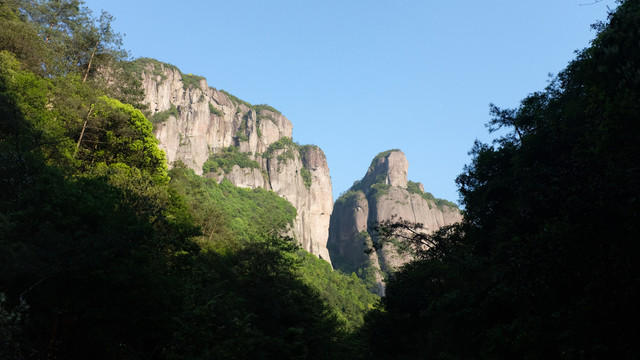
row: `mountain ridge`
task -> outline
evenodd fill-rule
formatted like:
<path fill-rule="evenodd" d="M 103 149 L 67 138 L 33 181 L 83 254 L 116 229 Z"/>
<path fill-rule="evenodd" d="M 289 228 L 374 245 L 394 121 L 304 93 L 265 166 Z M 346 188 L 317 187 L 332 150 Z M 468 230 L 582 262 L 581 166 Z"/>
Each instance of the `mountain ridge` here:
<path fill-rule="evenodd" d="M 227 179 L 237 186 L 271 190 L 294 205 L 297 215 L 290 233 L 304 249 L 330 263 L 330 259 L 326 245 L 330 215 L 333 209 L 332 188 L 326 156 L 319 147 L 312 145 L 299 145 L 292 140 L 292 123 L 276 109 L 266 104 L 253 105 L 225 91 L 210 87 L 204 77 L 183 73 L 176 67 L 153 59 L 143 58 L 137 60 L 144 93 L 144 104 L 148 105 L 151 119 L 154 123 L 154 133 L 165 153 L 169 164 L 179 160 L 198 174 L 219 180 Z"/>

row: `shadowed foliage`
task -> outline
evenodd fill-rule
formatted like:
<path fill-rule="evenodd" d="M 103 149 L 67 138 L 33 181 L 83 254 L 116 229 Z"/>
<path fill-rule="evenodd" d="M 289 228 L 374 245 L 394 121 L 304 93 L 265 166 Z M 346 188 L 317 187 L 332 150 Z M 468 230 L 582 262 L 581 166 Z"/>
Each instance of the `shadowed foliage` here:
<path fill-rule="evenodd" d="M 640 318 L 636 304 L 640 301 L 638 224 L 639 212 L 640 167 L 637 160 L 640 153 L 640 74 L 640 1 L 623 1 L 606 23 L 598 26 L 599 33 L 590 47 L 579 52 L 575 60 L 543 90 L 525 98 L 517 109 L 500 109 L 492 104 L 490 130 L 504 128 L 511 130 L 492 145 L 475 143 L 472 162 L 457 179 L 465 215 L 463 223 L 429 237 L 413 236 L 415 244 L 427 242 L 435 247 L 421 253 L 421 259 L 406 266 L 390 280 L 382 307 L 370 315 L 368 326 L 372 356 L 376 358 L 430 358 L 453 359 L 482 358 L 635 358 L 640 355 L 635 340 L 639 334 L 636 325 Z M 389 230 L 402 230 L 412 225 L 405 223 Z"/>

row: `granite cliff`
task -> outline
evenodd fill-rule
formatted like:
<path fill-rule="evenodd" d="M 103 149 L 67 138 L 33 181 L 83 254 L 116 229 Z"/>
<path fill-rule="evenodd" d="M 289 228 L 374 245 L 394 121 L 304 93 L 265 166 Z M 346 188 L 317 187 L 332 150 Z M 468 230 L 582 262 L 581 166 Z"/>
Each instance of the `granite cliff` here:
<path fill-rule="evenodd" d="M 137 62 L 145 94 L 144 103 L 149 106 L 150 119 L 154 124 L 154 133 L 160 143 L 160 148 L 165 151 L 169 164 L 179 160 L 194 170 L 197 174 L 222 180 L 227 179 L 237 186 L 271 190 L 291 202 L 297 208 L 297 216 L 292 229 L 292 234 L 304 249 L 330 262 L 326 246 L 330 217 L 333 209 L 332 190 L 328 166 L 324 153 L 320 148 L 311 145 L 301 146 L 292 141 L 292 123 L 278 111 L 267 105 L 253 105 L 226 92 L 208 86 L 206 79 L 190 74 L 184 74 L 174 66 L 151 59 L 138 59 Z"/>
<path fill-rule="evenodd" d="M 404 153 L 399 150 L 390 150 L 378 154 L 373 160 L 364 178 L 353 185 L 351 189 L 337 199 L 331 219 L 329 232 L 328 247 L 332 262 L 334 267 L 348 273 L 355 272 L 360 276 L 377 283 L 377 291 L 382 293 L 384 288 L 382 277 L 412 259 L 410 253 L 401 251 L 402 243 L 385 242 L 378 250 L 371 251 L 378 241 L 373 227 L 376 223 L 399 218 L 412 222 L 423 224 L 425 231 L 432 232 L 444 226 L 461 221 L 462 217 L 456 205 L 445 200 L 435 198 L 429 193 L 425 192 L 422 184 L 407 180 L 408 162 Z"/>

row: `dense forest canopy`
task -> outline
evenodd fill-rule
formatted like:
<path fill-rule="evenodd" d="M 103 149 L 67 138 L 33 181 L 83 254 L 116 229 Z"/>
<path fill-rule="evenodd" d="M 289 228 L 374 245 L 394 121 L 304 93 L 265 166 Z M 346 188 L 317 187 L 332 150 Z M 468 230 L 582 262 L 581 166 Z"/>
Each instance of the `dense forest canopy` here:
<path fill-rule="evenodd" d="M 104 12 L 97 18 L 78 0 L 15 1 L 0 1 L 0 229 L 0 359 L 79 358 L 324 358 L 349 351 L 350 333 L 363 324 L 364 312 L 373 307 L 377 300 L 358 279 L 331 271 L 330 265 L 301 250 L 285 235 L 296 214 L 296 208 L 272 192 L 237 188 L 227 182 L 218 183 L 197 176 L 179 163 L 169 169 L 147 118 L 135 64 L 127 61 L 119 36 L 110 26 L 113 17 Z"/>
<path fill-rule="evenodd" d="M 424 243 L 436 244 L 434 248 L 422 252 L 421 259 L 407 266 L 390 280 L 381 308 L 371 314 L 367 325 L 371 338 L 371 352 L 375 358 L 433 358 L 454 359 L 477 358 L 637 358 L 640 354 L 637 346 L 640 296 L 640 243 L 638 239 L 640 181 L 640 1 L 623 1 L 605 24 L 597 24 L 598 36 L 542 91 L 532 93 L 515 109 L 500 109 L 492 104 L 490 130 L 505 128 L 509 131 L 492 144 L 475 143 L 472 151 L 473 159 L 457 180 L 465 213 L 463 222 L 429 237 L 418 235 L 411 238 L 419 251 Z M 389 236 L 412 225 L 405 223 L 383 226 Z"/>
<path fill-rule="evenodd" d="M 96 16 L 78 0 L 0 0 L 0 273 L 0 359 L 107 359 L 365 358 L 440 359 L 493 358 L 638 358 L 640 285 L 638 228 L 640 189 L 640 0 L 623 0 L 605 24 L 597 24 L 598 36 L 544 90 L 528 95 L 515 110 L 492 106 L 491 129 L 506 128 L 509 132 L 491 144 L 474 144 L 472 161 L 458 179 L 465 221 L 426 237 L 420 234 L 410 238 L 420 256 L 389 278 L 386 295 L 380 302 L 354 274 L 344 275 L 300 249 L 285 234 L 297 211 L 289 203 L 264 189 L 242 189 L 200 177 L 178 162 L 170 171 L 163 152 L 159 150 L 142 99 L 141 85 L 108 13 Z M 380 227 L 389 236 L 414 224 L 400 223 Z"/>

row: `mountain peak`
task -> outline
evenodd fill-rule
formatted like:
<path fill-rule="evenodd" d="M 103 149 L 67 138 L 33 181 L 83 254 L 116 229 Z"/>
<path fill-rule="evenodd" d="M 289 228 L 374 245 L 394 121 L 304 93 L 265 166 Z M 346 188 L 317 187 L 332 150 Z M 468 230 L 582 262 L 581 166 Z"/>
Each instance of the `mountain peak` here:
<path fill-rule="evenodd" d="M 404 153 L 398 149 L 392 149 L 380 153 L 374 157 L 363 181 L 366 184 L 370 184 L 382 182 L 388 185 L 404 188 L 407 186 L 407 182 L 408 162 Z"/>

